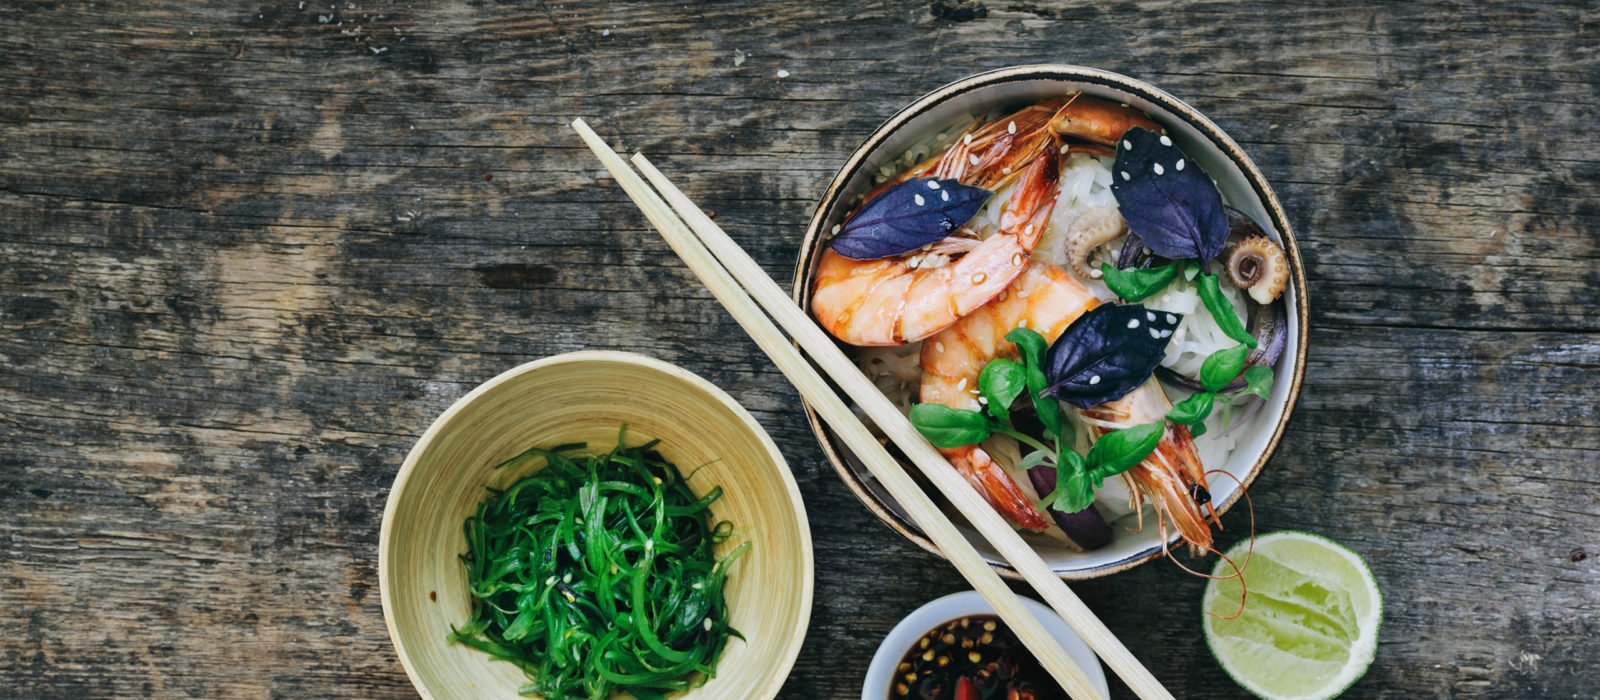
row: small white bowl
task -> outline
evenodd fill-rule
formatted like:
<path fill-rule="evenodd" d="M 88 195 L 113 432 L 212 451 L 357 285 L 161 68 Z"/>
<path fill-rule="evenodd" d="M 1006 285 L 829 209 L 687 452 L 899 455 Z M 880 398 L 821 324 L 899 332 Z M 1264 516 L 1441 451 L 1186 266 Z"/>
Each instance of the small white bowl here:
<path fill-rule="evenodd" d="M 978 591 L 965 591 L 933 600 L 914 611 L 893 628 L 880 645 L 871 662 L 862 689 L 862 700 L 885 700 L 889 698 L 895 669 L 905 654 L 918 639 L 938 625 L 967 615 L 994 615 L 995 611 Z M 1056 613 L 1045 605 L 1027 597 L 1020 597 L 1024 606 L 1064 648 L 1070 658 L 1084 670 L 1090 682 L 1104 698 L 1110 696 L 1103 669 L 1097 657 L 1082 639 L 1076 635 Z"/>

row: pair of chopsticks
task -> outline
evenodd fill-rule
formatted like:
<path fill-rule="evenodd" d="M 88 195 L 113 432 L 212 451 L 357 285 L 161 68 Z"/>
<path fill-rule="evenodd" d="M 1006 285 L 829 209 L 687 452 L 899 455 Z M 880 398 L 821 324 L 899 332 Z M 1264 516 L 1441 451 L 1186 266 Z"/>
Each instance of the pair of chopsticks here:
<path fill-rule="evenodd" d="M 899 446 L 925 476 L 1139 697 L 1147 699 L 1173 697 L 942 456 L 765 272 L 719 227 L 639 153 L 631 159 L 648 184 L 580 118 L 571 125 L 672 248 L 827 423 L 1000 616 L 1058 683 L 1074 698 L 1100 697 L 1085 675 L 972 546 L 785 336 L 786 330 L 814 362 Z"/>

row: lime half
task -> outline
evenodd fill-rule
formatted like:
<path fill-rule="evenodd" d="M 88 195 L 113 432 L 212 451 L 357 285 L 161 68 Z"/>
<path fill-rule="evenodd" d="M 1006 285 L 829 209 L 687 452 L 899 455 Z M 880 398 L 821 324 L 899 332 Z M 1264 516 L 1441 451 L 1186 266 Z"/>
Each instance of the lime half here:
<path fill-rule="evenodd" d="M 1224 670 L 1243 688 L 1268 700 L 1310 700 L 1336 697 L 1363 675 L 1375 656 L 1382 613 L 1381 595 L 1370 569 L 1358 554 L 1331 540 L 1304 532 L 1282 531 L 1257 537 L 1244 577 L 1247 591 L 1243 613 L 1234 619 L 1220 619 L 1238 613 L 1241 587 L 1237 579 L 1210 581 L 1203 596 L 1203 625 L 1208 646 Z M 1232 561 L 1244 564 L 1249 542 L 1241 542 L 1226 554 Z M 1220 559 L 1213 573 L 1221 577 L 1233 573 L 1233 567 Z"/>

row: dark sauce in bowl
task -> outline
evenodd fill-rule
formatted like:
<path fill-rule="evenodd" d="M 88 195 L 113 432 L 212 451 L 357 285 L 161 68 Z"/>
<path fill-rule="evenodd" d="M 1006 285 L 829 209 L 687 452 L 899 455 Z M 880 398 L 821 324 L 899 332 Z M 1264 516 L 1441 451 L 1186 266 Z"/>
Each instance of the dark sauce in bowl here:
<path fill-rule="evenodd" d="M 1016 636 L 995 615 L 969 615 L 938 625 L 923 635 L 905 654 L 896 668 L 888 700 L 1065 700 L 1068 696 L 1060 689 Z"/>

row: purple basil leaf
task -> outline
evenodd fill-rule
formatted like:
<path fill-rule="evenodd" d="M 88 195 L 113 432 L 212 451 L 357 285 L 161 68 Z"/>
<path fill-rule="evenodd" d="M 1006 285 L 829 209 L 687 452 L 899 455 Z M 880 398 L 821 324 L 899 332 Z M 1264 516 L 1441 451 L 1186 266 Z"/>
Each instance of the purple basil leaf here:
<path fill-rule="evenodd" d="M 1175 260 L 1190 258 L 1208 261 L 1220 254 L 1228 235 L 1229 227 L 1219 192 L 1210 177 L 1164 135 L 1136 127 L 1124 133 L 1117 143 L 1111 188 L 1130 231 L 1158 256 Z"/>
<path fill-rule="evenodd" d="M 845 257 L 862 260 L 884 258 L 908 252 L 945 238 L 970 220 L 992 195 L 992 191 L 964 185 L 953 179 L 915 178 L 891 188 L 869 202 L 848 221 L 830 243 L 833 249 Z"/>
<path fill-rule="evenodd" d="M 1139 304 L 1102 304 L 1074 321 L 1051 346 L 1043 364 L 1049 384 L 1043 392 L 1082 409 L 1119 399 L 1144 383 L 1162 360 L 1173 331 L 1182 320 L 1182 315 L 1148 309 Z"/>

